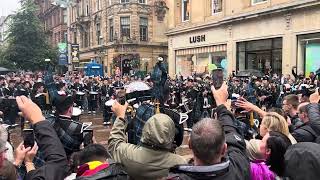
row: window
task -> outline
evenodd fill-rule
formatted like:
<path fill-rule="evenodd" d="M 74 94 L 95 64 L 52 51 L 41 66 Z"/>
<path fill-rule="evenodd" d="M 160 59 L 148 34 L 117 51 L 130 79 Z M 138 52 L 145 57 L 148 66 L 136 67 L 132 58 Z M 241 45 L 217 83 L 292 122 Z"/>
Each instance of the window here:
<path fill-rule="evenodd" d="M 191 8 L 190 4 L 190 0 L 182 0 L 182 21 L 188 21 L 190 18 L 190 8 Z"/>
<path fill-rule="evenodd" d="M 148 0 L 139 0 L 139 3 L 143 4 L 147 4 L 146 1 Z"/>
<path fill-rule="evenodd" d="M 77 42 L 77 32 L 73 32 L 73 41 L 75 45 Z"/>
<path fill-rule="evenodd" d="M 101 8 L 101 4 L 100 0 L 98 0 L 96 1 L 97 5 L 96 3 L 97 7 L 97 11 L 99 11 Z"/>
<path fill-rule="evenodd" d="M 85 16 L 88 16 L 89 14 L 89 5 L 87 3 L 86 8 L 85 14 L 86 12 Z"/>
<path fill-rule="evenodd" d="M 109 19 L 109 40 L 111 43 L 114 39 L 114 30 L 113 19 Z"/>
<path fill-rule="evenodd" d="M 89 45 L 89 33 L 85 31 L 83 32 L 82 33 L 82 42 L 81 46 L 84 48 L 88 47 Z"/>
<path fill-rule="evenodd" d="M 109 0 L 109 6 L 113 5 L 112 4 L 112 0 Z"/>
<path fill-rule="evenodd" d="M 282 70 L 282 38 L 276 38 L 272 39 L 266 39 L 250 41 L 242 42 L 237 42 L 237 59 L 236 64 L 237 70 L 256 69 L 264 73 L 268 73 L 271 69 L 273 73 L 281 74 Z"/>
<path fill-rule="evenodd" d="M 129 0 L 120 0 L 120 3 L 129 3 L 131 1 Z"/>
<path fill-rule="evenodd" d="M 63 10 L 63 23 L 66 24 L 67 22 L 67 17 L 68 19 L 67 14 L 67 10 L 65 10 L 67 9 Z"/>
<path fill-rule="evenodd" d="M 148 39 L 148 18 L 141 17 L 140 20 L 140 41 L 147 41 Z"/>
<path fill-rule="evenodd" d="M 96 27 L 96 32 L 97 44 L 100 45 L 102 44 L 101 27 L 99 22 L 98 24 L 97 22 Z"/>
<path fill-rule="evenodd" d="M 130 38 L 130 17 L 121 17 L 120 20 L 120 26 L 121 32 L 121 36 L 124 37 Z"/>
<path fill-rule="evenodd" d="M 211 1 L 212 5 L 211 8 L 212 6 L 212 14 L 214 14 L 218 13 L 222 11 L 222 0 L 213 0 Z"/>
<path fill-rule="evenodd" d="M 261 3 L 267 2 L 267 0 L 252 0 L 252 5 L 258 4 Z"/>

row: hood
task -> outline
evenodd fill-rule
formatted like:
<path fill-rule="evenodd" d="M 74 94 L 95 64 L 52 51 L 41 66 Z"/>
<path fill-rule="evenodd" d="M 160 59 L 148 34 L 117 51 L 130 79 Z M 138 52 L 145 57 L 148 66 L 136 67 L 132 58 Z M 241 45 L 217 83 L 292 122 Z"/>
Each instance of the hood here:
<path fill-rule="evenodd" d="M 172 149 L 172 144 L 174 140 L 175 134 L 175 126 L 173 121 L 168 115 L 162 114 L 157 114 L 148 119 L 144 126 L 142 131 L 141 142 L 145 145 L 161 149 L 165 149 L 170 150 Z"/>

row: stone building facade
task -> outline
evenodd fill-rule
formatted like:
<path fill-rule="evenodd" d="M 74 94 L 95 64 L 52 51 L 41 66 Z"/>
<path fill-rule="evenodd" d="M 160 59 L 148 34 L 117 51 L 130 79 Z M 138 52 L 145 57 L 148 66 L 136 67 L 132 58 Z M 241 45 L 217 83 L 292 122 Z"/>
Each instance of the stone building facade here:
<path fill-rule="evenodd" d="M 49 41 L 53 46 L 57 46 L 57 44 L 62 42 L 66 42 L 67 34 L 67 8 L 63 8 L 57 5 L 54 5 L 54 0 L 35 0 L 39 8 L 39 15 L 38 15 L 43 24 L 45 31 L 49 38 Z"/>
<path fill-rule="evenodd" d="M 167 4 L 170 10 L 168 16 L 168 44 L 169 72 L 171 76 L 180 73 L 186 76 L 191 74 L 193 71 L 202 72 L 208 72 L 210 63 L 225 68 L 226 74 L 234 70 L 237 71 L 248 69 L 257 69 L 265 73 L 271 72 L 281 74 L 290 74 L 292 67 L 297 66 L 297 71 L 308 73 L 315 70 L 320 67 L 320 45 L 320 2 L 316 0 L 211 0 L 170 0 Z"/>
<path fill-rule="evenodd" d="M 9 32 L 7 32 L 9 28 L 10 18 L 12 16 L 8 15 L 10 16 L 0 16 L 0 47 L 5 45 L 6 44 L 7 34 Z"/>
<path fill-rule="evenodd" d="M 113 74 L 117 67 L 125 74 L 129 75 L 139 71 L 149 72 L 156 62 L 158 56 L 162 56 L 167 60 L 167 38 L 165 34 L 167 30 L 167 14 L 168 10 L 166 5 L 166 1 L 162 0 L 80 0 L 69 10 L 71 19 L 71 34 L 73 43 L 80 45 L 80 58 L 79 69 L 87 63 L 93 60 L 104 65 L 104 70 L 108 75 Z"/>

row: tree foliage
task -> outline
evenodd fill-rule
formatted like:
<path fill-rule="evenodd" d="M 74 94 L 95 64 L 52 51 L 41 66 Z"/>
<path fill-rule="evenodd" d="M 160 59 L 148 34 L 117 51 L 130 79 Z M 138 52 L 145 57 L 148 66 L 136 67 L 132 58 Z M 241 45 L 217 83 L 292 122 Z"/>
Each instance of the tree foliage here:
<path fill-rule="evenodd" d="M 37 6 L 33 0 L 22 0 L 21 3 L 21 8 L 16 14 L 12 15 L 9 27 L 8 35 L 7 44 L 1 58 L 0 65 L 10 68 L 28 70 L 39 70 L 44 69 L 45 65 L 45 61 L 44 60 L 48 58 L 54 61 L 57 59 L 57 49 L 52 47 L 48 42 L 44 29 L 37 14 Z"/>

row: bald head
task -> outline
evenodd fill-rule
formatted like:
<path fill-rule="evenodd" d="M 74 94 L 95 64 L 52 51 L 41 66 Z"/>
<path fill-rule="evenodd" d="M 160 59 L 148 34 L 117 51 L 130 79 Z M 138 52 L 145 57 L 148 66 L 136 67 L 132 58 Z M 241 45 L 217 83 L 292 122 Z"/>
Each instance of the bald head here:
<path fill-rule="evenodd" d="M 309 121 L 307 107 L 308 104 L 310 104 L 309 102 L 305 102 L 300 104 L 299 105 L 297 109 L 299 114 L 299 118 L 305 123 Z"/>
<path fill-rule="evenodd" d="M 222 151 L 225 143 L 225 135 L 223 129 L 218 120 L 211 119 L 209 118 L 205 118 L 200 121 L 193 126 L 189 144 L 191 149 L 192 149 L 194 156 L 201 161 L 203 165 L 212 165 L 213 162 L 220 158 L 221 158 Z"/>

